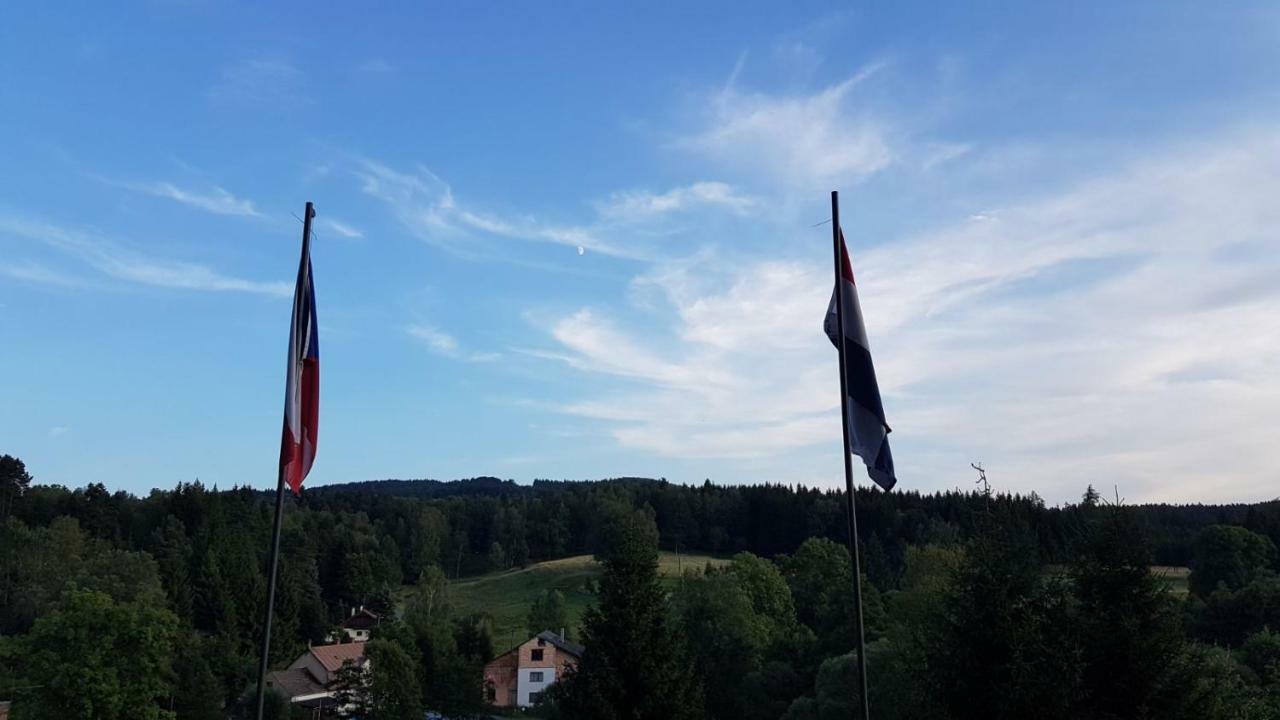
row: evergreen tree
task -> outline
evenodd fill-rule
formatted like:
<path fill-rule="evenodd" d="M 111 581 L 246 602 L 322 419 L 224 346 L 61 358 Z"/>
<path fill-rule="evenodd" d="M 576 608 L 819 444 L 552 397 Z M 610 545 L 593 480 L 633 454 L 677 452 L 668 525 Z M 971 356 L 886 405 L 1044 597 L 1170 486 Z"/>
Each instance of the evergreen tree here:
<path fill-rule="evenodd" d="M 468 715 L 480 710 L 483 702 L 482 684 L 482 669 L 493 646 L 487 635 L 474 626 L 460 628 L 454 617 L 448 589 L 448 582 L 439 567 L 431 566 L 423 573 L 408 602 L 405 613 L 405 632 L 416 647 L 421 666 L 423 707 L 449 715 Z M 458 640 L 460 635 L 464 638 L 465 652 L 460 649 Z M 483 657 L 469 653 L 484 653 Z"/>
<path fill-rule="evenodd" d="M 1059 580 L 1043 577 L 1037 555 L 1026 530 L 1007 518 L 985 517 L 986 530 L 967 547 L 966 557 L 928 624 L 927 663 L 933 671 L 920 680 L 933 683 L 937 697 L 953 720 L 1020 720 L 1024 718 L 1067 718 L 1080 692 L 1080 662 L 1068 611 L 1067 592 Z"/>
<path fill-rule="evenodd" d="M 195 590 L 193 601 L 193 616 L 195 627 L 205 632 L 232 636 L 236 634 L 236 619 L 230 589 L 223 579 L 216 554 L 212 548 L 208 548 L 200 562 L 194 586 Z"/>
<path fill-rule="evenodd" d="M 598 557 L 604 567 L 597 604 L 588 610 L 584 618 L 582 634 L 586 651 L 579 665 L 554 686 L 550 694 L 566 719 L 666 718 L 680 720 L 703 717 L 700 689 L 679 652 L 681 646 L 667 620 L 664 594 L 657 580 L 657 531 L 652 521 L 637 511 L 616 510 L 603 529 L 603 548 Z"/>
<path fill-rule="evenodd" d="M 1092 484 L 1089 484 L 1086 489 L 1081 501 L 1081 506 L 1085 508 L 1093 508 L 1097 507 L 1100 501 L 1100 496 Z"/>
<path fill-rule="evenodd" d="M 193 633 L 188 633 L 178 643 L 174 668 L 177 679 L 172 698 L 172 704 L 177 720 L 223 720 L 227 714 L 223 711 L 225 696 L 224 689 L 206 659 L 202 640 Z"/>
<path fill-rule="evenodd" d="M 16 499 L 24 495 L 33 479 L 26 469 L 24 462 L 16 457 L 5 454 L 0 456 L 0 523 L 4 522 L 11 514 Z"/>
<path fill-rule="evenodd" d="M 490 617 L 485 613 L 476 612 L 454 619 L 454 636 L 457 652 L 463 657 L 482 665 L 494 657 L 494 651 Z"/>
<path fill-rule="evenodd" d="M 1104 720 L 1167 716 L 1178 698 L 1171 680 L 1171 668 L 1184 648 L 1180 621 L 1168 590 L 1150 571 L 1150 559 L 1145 540 L 1133 516 L 1121 507 L 1110 506 L 1094 510 L 1089 520 L 1077 559 L 1072 570 L 1079 618 L 1075 625 L 1082 654 L 1084 695 L 1080 707 L 1085 716 Z"/>
<path fill-rule="evenodd" d="M 153 535 L 153 554 L 157 562 L 162 582 L 170 601 L 170 605 L 179 618 L 189 621 L 192 617 L 193 607 L 193 587 L 191 575 L 192 547 L 181 519 L 171 515 L 166 517 L 164 523 Z"/>

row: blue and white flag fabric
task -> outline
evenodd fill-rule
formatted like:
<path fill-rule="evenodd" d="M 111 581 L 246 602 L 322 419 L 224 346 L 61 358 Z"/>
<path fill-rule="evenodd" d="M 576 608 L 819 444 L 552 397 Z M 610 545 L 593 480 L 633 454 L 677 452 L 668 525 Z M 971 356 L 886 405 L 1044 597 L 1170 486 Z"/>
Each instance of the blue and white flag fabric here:
<path fill-rule="evenodd" d="M 841 229 L 840 234 L 840 253 L 842 264 L 839 285 L 834 289 L 823 327 L 831 342 L 844 353 L 845 390 L 847 397 L 844 405 L 847 409 L 848 445 L 852 453 L 862 458 L 870 478 L 884 490 L 890 490 L 896 483 L 892 456 L 887 437 L 891 430 L 886 421 L 868 342 L 851 265 Z M 842 293 L 843 327 L 838 329 L 839 324 L 836 292 Z"/>

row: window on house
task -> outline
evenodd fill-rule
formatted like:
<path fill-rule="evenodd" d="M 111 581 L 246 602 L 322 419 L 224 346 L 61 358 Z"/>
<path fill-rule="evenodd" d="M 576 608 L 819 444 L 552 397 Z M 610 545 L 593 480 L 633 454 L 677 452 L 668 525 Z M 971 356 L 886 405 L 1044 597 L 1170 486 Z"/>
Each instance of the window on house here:
<path fill-rule="evenodd" d="M 536 704 L 542 693 L 541 691 L 537 692 L 531 692 L 529 695 L 529 704 Z"/>
<path fill-rule="evenodd" d="M 544 673 L 540 671 L 535 671 L 530 673 L 530 677 L 529 678 L 530 682 L 539 683 L 544 682 Z"/>
<path fill-rule="evenodd" d="M 542 661 L 544 656 L 544 651 L 541 649 L 532 649 L 531 652 L 531 661 Z"/>

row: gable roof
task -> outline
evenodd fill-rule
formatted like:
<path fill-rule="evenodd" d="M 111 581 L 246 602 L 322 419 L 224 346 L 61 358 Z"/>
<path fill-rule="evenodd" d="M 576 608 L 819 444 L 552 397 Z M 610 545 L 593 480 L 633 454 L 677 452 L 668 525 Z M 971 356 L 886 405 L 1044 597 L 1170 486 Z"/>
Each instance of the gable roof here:
<path fill-rule="evenodd" d="M 537 638 L 549 642 L 559 649 L 577 657 L 581 658 L 585 649 L 582 645 L 566 640 L 558 634 L 549 630 L 545 630 L 537 635 Z"/>
<path fill-rule="evenodd" d="M 310 652 L 329 673 L 337 672 L 348 659 L 360 665 L 364 660 L 364 642 L 352 642 L 339 644 L 314 646 L 310 647 Z"/>
<path fill-rule="evenodd" d="M 326 688 L 322 685 L 304 668 L 298 668 L 271 672 L 267 675 L 268 685 L 279 689 L 291 699 L 321 695 L 327 693 Z"/>
<path fill-rule="evenodd" d="M 581 658 L 585 650 L 585 646 L 564 639 L 559 634 L 552 631 L 546 630 L 527 640 L 522 641 L 511 649 L 492 658 L 488 664 L 494 664 L 506 657 L 511 656 L 513 662 L 517 661 L 519 649 L 525 644 L 535 639 L 540 639 L 576 657 Z"/>
<path fill-rule="evenodd" d="M 518 654 L 519 646 L 517 646 L 491 659 L 485 666 L 485 670 L 508 667 L 514 670 L 518 665 Z"/>
<path fill-rule="evenodd" d="M 342 627 L 350 629 L 371 629 L 377 626 L 380 621 L 380 616 L 366 609 L 361 608 L 358 612 L 344 620 Z"/>

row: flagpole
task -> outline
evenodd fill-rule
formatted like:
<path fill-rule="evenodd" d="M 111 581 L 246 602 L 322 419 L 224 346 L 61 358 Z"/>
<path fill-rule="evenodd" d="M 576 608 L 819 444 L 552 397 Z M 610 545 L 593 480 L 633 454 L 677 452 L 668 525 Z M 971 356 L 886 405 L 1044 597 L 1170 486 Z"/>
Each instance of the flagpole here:
<path fill-rule="evenodd" d="M 845 350 L 844 343 L 844 315 L 842 281 L 841 225 L 839 215 L 838 192 L 833 190 L 831 194 L 837 328 L 841 341 L 838 346 L 841 399 L 842 434 L 844 453 L 844 468 L 846 491 L 846 507 L 849 549 L 851 554 L 857 641 L 858 645 L 857 662 L 860 692 L 860 717 L 864 720 L 870 720 L 867 674 L 865 660 L 866 649 L 862 601 L 860 563 L 858 548 L 856 508 L 852 475 L 852 450 L 849 440 L 849 424 Z"/>
<path fill-rule="evenodd" d="M 271 550 L 269 561 L 267 602 L 265 611 L 264 626 L 256 693 L 256 711 L 255 718 L 259 720 L 263 718 L 265 695 L 265 681 L 268 670 L 271 629 L 278 568 L 281 528 L 284 503 L 285 482 L 284 465 L 280 464 L 278 472 Z M 309 255 L 309 243 L 314 210 L 312 202 L 308 201 L 305 206 L 302 248 L 299 274 L 305 273 L 305 264 Z M 297 317 L 297 305 L 301 300 L 295 291 L 294 306 L 294 316 Z M 291 358 L 291 362 L 296 362 L 297 358 Z"/>

